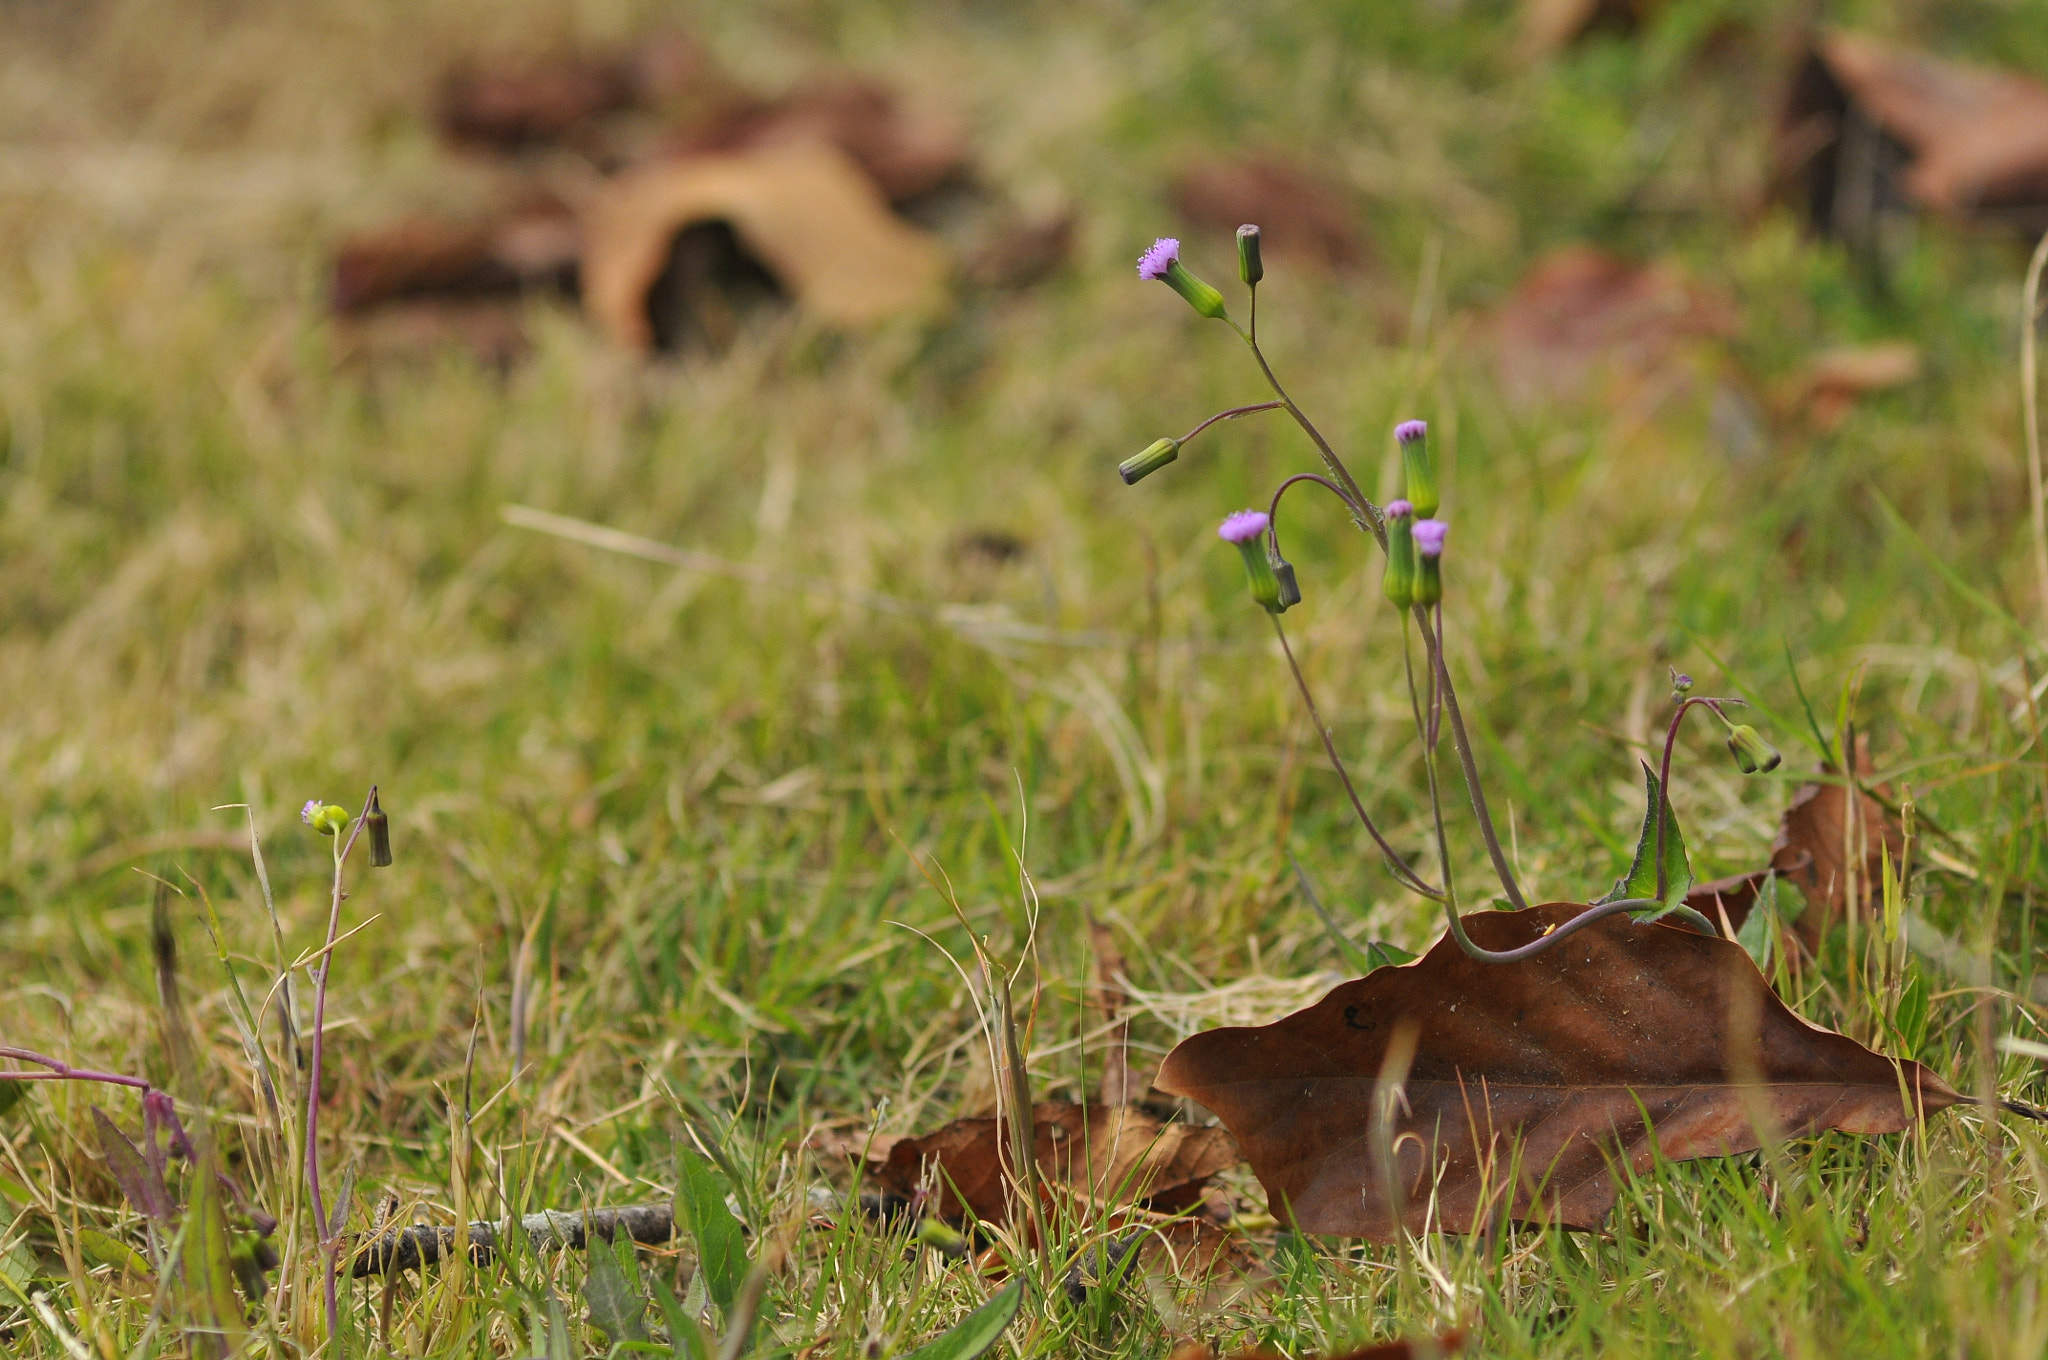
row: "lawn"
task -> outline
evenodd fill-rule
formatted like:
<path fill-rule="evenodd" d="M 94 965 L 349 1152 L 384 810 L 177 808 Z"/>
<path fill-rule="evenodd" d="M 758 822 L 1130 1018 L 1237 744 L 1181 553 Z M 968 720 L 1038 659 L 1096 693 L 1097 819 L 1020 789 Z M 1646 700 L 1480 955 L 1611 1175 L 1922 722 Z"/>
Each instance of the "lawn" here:
<path fill-rule="evenodd" d="M 1349 940 L 1423 949 L 1443 916 L 1393 882 L 1360 829 L 1217 521 L 1320 462 L 1298 428 L 1262 415 L 1224 424 L 1133 488 L 1116 463 L 1266 389 L 1238 342 L 1131 267 L 1161 234 L 1240 307 L 1230 235 L 1182 228 L 1168 186 L 1203 159 L 1274 148 L 1354 194 L 1368 256 L 1345 271 L 1269 257 L 1259 332 L 1275 368 L 1377 500 L 1398 493 L 1395 422 L 1427 418 L 1443 461 L 1447 654 L 1503 833 L 1530 901 L 1591 901 L 1627 868 L 1674 667 L 1749 708 L 1785 765 L 1744 779 L 1704 723 L 1680 740 L 1671 795 L 1700 879 L 1760 865 L 1792 792 L 1851 727 L 1921 827 L 1905 903 L 1953 947 L 1907 963 L 1932 1000 L 1910 1052 L 1872 1020 L 1839 931 L 1785 1001 L 1970 1091 L 2043 1104 L 2035 995 L 2048 777 L 2037 742 L 2048 601 L 2035 570 L 2018 360 L 2028 236 L 1934 217 L 1899 217 L 1874 257 L 1815 236 L 1767 190 L 1770 123 L 1795 52 L 1787 18 L 1763 0 L 1675 0 L 1643 28 L 1531 59 L 1502 0 L 1045 5 L 434 0 L 433 4 L 0 0 L 0 1043 L 152 1080 L 201 1122 L 286 1249 L 246 1341 L 251 1355 L 313 1355 L 328 1334 L 288 1110 L 273 1115 L 240 1016 L 252 1009 L 286 1097 L 301 1086 L 264 995 L 326 938 L 332 861 L 299 807 L 381 791 L 396 862 L 350 869 L 326 1007 L 319 1155 L 329 1200 L 346 1182 L 351 1227 L 665 1201 L 709 1152 L 765 1273 L 754 1354 L 904 1355 L 1021 1275 L 1030 1287 L 996 1354 L 1161 1357 L 1185 1337 L 1302 1357 L 1458 1328 L 1478 1356 L 2036 1356 L 2048 1351 L 2048 1144 L 2024 1120 L 1958 1105 L 1904 1136 L 1827 1136 L 1650 1170 L 1597 1233 L 1526 1227 L 1383 1246 L 1286 1232 L 1246 1167 L 1225 1173 L 1235 1266 L 1205 1278 L 1149 1250 L 1117 1281 L 1065 1287 L 1120 1229 L 1098 1208 L 1061 1205 L 1040 1253 L 1014 1225 L 962 1261 L 861 1210 L 846 1165 L 804 1141 L 930 1131 L 996 1097 L 974 946 L 1015 967 L 1036 1096 L 1083 1098 L 1105 1062 L 1088 922 L 1103 922 L 1125 955 L 1139 1068 L 1197 1029 L 1278 1018 L 1349 974 L 1289 863 L 1296 857 Z M 366 358 L 327 318 L 327 258 L 338 238 L 410 211 L 473 205 L 489 176 L 439 148 L 427 112 L 441 71 L 480 52 L 606 42 L 679 22 L 768 89 L 830 64 L 865 70 L 960 110 L 989 180 L 1075 210 L 1073 259 L 1045 283 L 845 335 L 769 318 L 721 352 L 647 362 L 618 353 L 562 303 L 529 304 L 530 354 L 503 368 L 453 346 Z M 47 1357 L 183 1354 L 174 1312 L 131 1255 L 150 1239 L 103 1155 L 90 1107 L 139 1129 L 131 1091 L 53 1081 L 0 1108 L 0 1348 Z M 1432 863 L 1428 797 L 1377 551 L 1331 507 L 1293 499 L 1283 525 L 1305 598 L 1288 633 L 1368 806 L 1394 843 Z M 1725 300 L 1729 324 L 1641 379 L 1528 398 L 1504 390 L 1488 324 L 1534 262 L 1575 243 L 1666 263 Z M 601 1356 L 585 1253 L 512 1257 L 342 1286 L 346 1355 Z M 1815 7 L 1857 30 L 2048 78 L 2048 8 L 2036 0 L 1868 0 Z M 1919 375 L 1822 420 L 1791 398 L 1819 352 L 1910 341 Z M 508 522 L 508 505 L 570 517 L 723 558 L 726 571 L 670 567 Z M 640 1252 L 640 1272 L 704 1306 L 702 1251 L 690 1239 Z M 1450 799 L 1450 857 L 1465 885 L 1488 873 L 1461 791 Z M 159 904 L 176 942 L 181 1021 L 164 1007 L 151 936 Z M 311 1026 L 311 967 L 299 967 L 295 1023 Z"/>

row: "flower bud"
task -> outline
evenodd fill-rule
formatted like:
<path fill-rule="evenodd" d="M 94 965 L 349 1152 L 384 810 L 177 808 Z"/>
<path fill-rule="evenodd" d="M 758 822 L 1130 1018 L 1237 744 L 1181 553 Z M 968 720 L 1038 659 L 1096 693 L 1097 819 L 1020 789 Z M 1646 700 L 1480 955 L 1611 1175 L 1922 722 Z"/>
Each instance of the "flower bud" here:
<path fill-rule="evenodd" d="M 1227 517 L 1218 531 L 1221 538 L 1237 547 L 1244 561 L 1253 598 L 1270 613 L 1279 613 L 1284 608 L 1280 583 L 1259 540 L 1266 533 L 1270 520 L 1264 512 L 1244 510 Z"/>
<path fill-rule="evenodd" d="M 1269 564 L 1278 583 L 1279 591 L 1279 613 L 1300 603 L 1302 599 L 1294 567 L 1275 552 L 1269 555 Z"/>
<path fill-rule="evenodd" d="M 966 1236 L 936 1217 L 925 1217 L 919 1224 L 916 1235 L 919 1242 L 946 1257 L 963 1257 L 972 1245 Z"/>
<path fill-rule="evenodd" d="M 1438 604 L 1442 597 L 1440 561 L 1448 526 L 1443 521 L 1434 519 L 1421 519 L 1414 524 L 1413 535 L 1418 560 L 1415 593 L 1415 604 L 1427 606 Z"/>
<path fill-rule="evenodd" d="M 1181 444 L 1179 440 L 1167 438 L 1157 440 L 1142 452 L 1120 463 L 1118 470 L 1120 475 L 1127 485 L 1133 484 L 1176 460 Z"/>
<path fill-rule="evenodd" d="M 1413 504 L 1417 517 L 1425 520 L 1434 515 L 1440 503 L 1434 466 L 1428 447 L 1427 423 L 1419 420 L 1408 420 L 1396 426 L 1395 435 L 1403 457 L 1407 499 Z"/>
<path fill-rule="evenodd" d="M 1256 286 L 1263 278 L 1260 228 L 1254 224 L 1245 224 L 1238 227 L 1236 235 L 1241 280 L 1248 286 Z"/>
<path fill-rule="evenodd" d="M 1191 274 L 1179 261 L 1179 240 L 1172 238 L 1159 238 L 1142 256 L 1138 266 L 1141 278 L 1164 281 L 1177 292 L 1202 316 L 1212 319 L 1222 319 L 1225 315 L 1224 299 L 1219 291 Z"/>
<path fill-rule="evenodd" d="M 365 828 L 370 838 L 370 862 L 373 867 L 388 867 L 393 861 L 390 840 L 388 817 L 381 808 L 377 793 L 373 788 L 365 821 Z"/>
<path fill-rule="evenodd" d="M 302 822 L 323 835 L 333 836 L 346 826 L 350 817 L 345 808 L 325 803 L 316 798 L 308 801 L 302 808 L 301 814 Z"/>
<path fill-rule="evenodd" d="M 1398 609 L 1406 611 L 1414 602 L 1416 567 L 1412 529 L 1413 521 L 1412 505 L 1407 500 L 1396 500 L 1385 506 L 1385 526 L 1387 534 L 1387 564 L 1383 580 L 1383 593 Z"/>
<path fill-rule="evenodd" d="M 1750 725 L 1735 725 L 1730 728 L 1727 745 L 1739 769 L 1746 775 L 1770 772 L 1778 767 L 1782 760 L 1782 754 L 1769 743 Z"/>
<path fill-rule="evenodd" d="M 1679 672 L 1674 668 L 1670 668 L 1672 694 L 1674 702 L 1682 701 L 1691 691 L 1695 683 L 1694 679 L 1688 674 Z"/>

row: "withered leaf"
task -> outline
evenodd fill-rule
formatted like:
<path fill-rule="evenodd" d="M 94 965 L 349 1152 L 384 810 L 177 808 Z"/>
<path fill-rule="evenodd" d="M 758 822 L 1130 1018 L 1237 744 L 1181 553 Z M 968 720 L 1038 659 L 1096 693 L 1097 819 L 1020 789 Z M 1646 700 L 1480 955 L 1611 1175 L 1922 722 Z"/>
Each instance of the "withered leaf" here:
<path fill-rule="evenodd" d="M 1658 1151 L 1671 1160 L 1738 1153 L 1759 1147 L 1758 1117 L 1782 1135 L 1896 1132 L 1961 1097 L 1917 1062 L 1895 1062 L 1797 1016 L 1780 1002 L 1740 946 L 1682 928 L 1615 918 L 1590 926 L 1557 948 L 1508 966 L 1476 962 L 1445 937 L 1419 961 L 1342 984 L 1316 1005 L 1265 1027 L 1217 1029 L 1190 1037 L 1170 1054 L 1155 1084 L 1205 1104 L 1236 1136 L 1278 1215 L 1306 1231 L 1390 1239 L 1398 1220 L 1411 1230 L 1472 1231 L 1500 1218 L 1586 1229 L 1599 1226 L 1617 1198 L 1616 1168 L 1648 1169 Z M 1463 918 L 1474 941 L 1494 951 L 1525 945 L 1586 909 L 1557 902 L 1516 912 L 1477 912 Z M 1375 1084 L 1396 1037 L 1415 1045 L 1400 1102 L 1375 1138 Z M 1383 1155 L 1396 1167 L 1393 1188 L 1382 1173 Z"/>
<path fill-rule="evenodd" d="M 1210 1178 L 1240 1161 L 1237 1146 L 1225 1129 L 1161 1121 L 1138 1109 L 1042 1101 L 1033 1107 L 1034 1155 L 1042 1180 L 1110 1205 L 1134 1205 L 1171 1214 L 1196 1203 Z M 957 1220 L 967 1211 L 984 1220 L 999 1221 L 1009 1213 L 1011 1192 L 1002 1122 L 992 1116 L 957 1120 L 926 1136 L 896 1140 L 868 1170 L 882 1190 L 906 1197 L 916 1194 L 928 1166 L 936 1171 L 934 1206 L 940 1217 Z"/>
<path fill-rule="evenodd" d="M 1857 225 L 1847 219 L 1901 197 L 1938 212 L 2005 218 L 2034 226 L 2048 219 L 2048 86 L 2015 73 L 1956 62 L 1838 31 L 1818 39 L 1795 77 L 1780 115 L 1776 152 L 1778 179 L 1798 191 L 1816 228 L 1847 233 Z"/>
<path fill-rule="evenodd" d="M 1636 263 L 1590 246 L 1569 246 L 1540 259 L 1486 324 L 1503 386 L 1516 401 L 1583 396 L 1597 378 L 1636 383 L 1670 366 L 1691 343 L 1732 334 L 1736 316 L 1727 301 L 1666 262 Z"/>
<path fill-rule="evenodd" d="M 1301 165 L 1272 156 L 1245 156 L 1232 159 L 1206 160 L 1182 174 L 1172 187 L 1176 210 L 1190 225 L 1221 234 L 1233 233 L 1244 222 L 1260 225 L 1264 250 L 1340 269 L 1361 263 L 1368 256 L 1358 207 L 1350 191 Z"/>
<path fill-rule="evenodd" d="M 1904 848 L 1903 832 L 1878 799 L 1860 790 L 1853 798 L 1846 783 L 1818 782 L 1801 785 L 1786 811 L 1772 848 L 1771 865 L 1802 891 L 1808 904 L 1794 928 L 1809 947 L 1817 946 L 1828 925 L 1842 918 L 1852 900 L 1860 913 L 1869 911 L 1880 896 L 1882 863 L 1887 850 L 1894 867 L 1899 864 Z"/>
<path fill-rule="evenodd" d="M 772 101 L 738 101 L 669 148 L 674 156 L 731 153 L 802 142 L 821 142 L 836 147 L 863 169 L 888 201 L 899 204 L 927 195 L 966 174 L 972 156 L 964 127 L 956 117 L 939 109 L 911 106 L 888 87 L 860 78 L 826 77 Z"/>
<path fill-rule="evenodd" d="M 700 156 L 648 165 L 621 175 L 594 194 L 586 210 L 582 287 L 585 306 L 598 325 L 623 346 L 645 350 L 656 339 L 649 313 L 650 291 L 666 266 L 677 235 L 693 225 L 720 221 L 800 305 L 828 324 L 855 326 L 928 308 L 940 298 L 948 260 L 936 238 L 893 215 L 867 176 L 842 151 L 808 140 L 731 155 Z"/>

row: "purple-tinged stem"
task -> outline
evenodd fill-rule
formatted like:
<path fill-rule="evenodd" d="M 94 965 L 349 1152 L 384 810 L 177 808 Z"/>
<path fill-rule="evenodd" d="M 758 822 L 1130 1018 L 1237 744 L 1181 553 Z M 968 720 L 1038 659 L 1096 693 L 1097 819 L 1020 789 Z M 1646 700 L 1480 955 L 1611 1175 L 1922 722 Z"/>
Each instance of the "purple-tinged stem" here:
<path fill-rule="evenodd" d="M 1355 523 L 1373 535 L 1384 551 L 1386 539 L 1379 511 L 1364 494 L 1334 449 L 1282 386 L 1253 335 L 1240 330 L 1240 334 L 1257 361 L 1269 385 L 1284 407 L 1317 447 L 1328 469 L 1343 488 Z"/>
<path fill-rule="evenodd" d="M 305 1170 L 319 1249 L 323 1260 L 324 1294 L 330 1340 L 339 1345 L 336 1251 L 338 1239 L 327 1219 L 322 1200 L 317 1142 L 324 1039 L 324 1005 L 338 931 L 345 862 L 361 832 L 378 791 L 373 785 L 361 813 L 355 820 L 346 842 L 335 852 L 330 917 L 318 975 L 315 980 L 314 1015 L 307 1098 Z"/>
<path fill-rule="evenodd" d="M 124 1086 L 148 1093 L 156 1089 L 147 1080 L 126 1075 L 73 1067 L 57 1059 L 30 1050 L 0 1045 L 0 1058 L 34 1063 L 52 1070 L 44 1072 L 0 1071 L 0 1080 L 37 1081 L 83 1081 Z"/>
<path fill-rule="evenodd" d="M 1277 545 L 1277 512 L 1283 495 L 1293 485 L 1300 482 L 1310 482 L 1322 486 L 1337 496 L 1355 517 L 1359 512 L 1359 508 L 1341 487 L 1321 475 L 1312 473 L 1298 473 L 1287 477 L 1276 489 L 1269 504 L 1268 519 Z"/>
<path fill-rule="evenodd" d="M 1277 615 L 1272 615 L 1272 621 L 1295 681 L 1327 753 L 1339 775 L 1356 814 L 1388 862 L 1397 880 L 1420 895 L 1435 900 L 1442 900 L 1444 893 L 1427 885 L 1386 840 L 1366 811 L 1345 765 L 1338 753 L 1328 728 L 1322 719 Z"/>
<path fill-rule="evenodd" d="M 1178 442 L 1184 445 L 1211 426 L 1224 420 L 1237 418 L 1249 414 L 1282 408 L 1283 402 L 1271 401 L 1230 408 L 1213 415 L 1203 421 L 1181 438 Z"/>
<path fill-rule="evenodd" d="M 1450 720 L 1451 732 L 1479 829 L 1507 898 L 1515 909 L 1525 909 L 1528 905 L 1514 877 L 1506 854 L 1494 829 L 1473 754 L 1444 656 L 1439 631 L 1431 627 L 1430 612 L 1426 607 L 1416 605 L 1411 611 L 1419 622 L 1427 655 L 1436 674 L 1440 701 Z"/>

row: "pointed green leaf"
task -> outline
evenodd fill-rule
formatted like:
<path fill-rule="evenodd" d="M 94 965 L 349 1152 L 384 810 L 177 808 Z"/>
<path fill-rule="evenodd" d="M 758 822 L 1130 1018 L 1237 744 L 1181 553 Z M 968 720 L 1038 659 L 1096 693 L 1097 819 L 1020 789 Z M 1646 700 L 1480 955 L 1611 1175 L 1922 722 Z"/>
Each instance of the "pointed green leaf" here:
<path fill-rule="evenodd" d="M 653 1282 L 653 1295 L 664 1317 L 671 1339 L 671 1349 L 674 1360 L 709 1360 L 713 1346 L 700 1322 L 689 1313 L 657 1277 Z"/>
<path fill-rule="evenodd" d="M 226 1211 L 210 1150 L 202 1148 L 201 1160 L 189 1177 L 190 1192 L 183 1216 L 176 1276 L 181 1317 L 192 1356 L 225 1357 L 234 1353 L 245 1325 L 241 1304 L 235 1289 L 232 1244 Z"/>
<path fill-rule="evenodd" d="M 1767 874 L 1759 887 L 1749 915 L 1737 932 L 1736 940 L 1752 958 L 1760 971 L 1767 971 L 1771 964 L 1779 925 L 1777 874 L 1773 872 Z"/>
<path fill-rule="evenodd" d="M 677 1144 L 679 1170 L 676 1221 L 687 1224 L 698 1248 L 698 1268 L 711 1298 L 722 1310 L 729 1309 L 741 1286 L 748 1268 L 744 1229 L 725 1203 L 730 1187 L 723 1173 L 708 1159 L 687 1145 Z"/>
<path fill-rule="evenodd" d="M 1413 961 L 1420 956 L 1383 941 L 1375 941 L 1366 945 L 1365 954 L 1370 968 L 1401 965 Z"/>
<path fill-rule="evenodd" d="M 149 1263 L 134 1247 L 104 1232 L 91 1228 L 81 1228 L 78 1233 L 79 1246 L 86 1259 L 96 1265 L 109 1266 L 130 1272 L 140 1279 L 149 1279 L 153 1273 Z"/>
<path fill-rule="evenodd" d="M 910 1353 L 906 1360 L 975 1360 L 993 1347 L 1018 1313 L 1023 1300 L 1024 1283 L 1021 1278 L 1012 1282 L 987 1303 L 963 1319 L 947 1332 Z"/>
<path fill-rule="evenodd" d="M 549 1289 L 546 1296 L 547 1314 L 547 1341 L 546 1360 L 577 1360 L 565 1311 L 560 1298 L 553 1290 Z"/>
<path fill-rule="evenodd" d="M 134 1209 L 160 1225 L 168 1225 L 174 1217 L 174 1205 L 161 1176 L 149 1165 L 135 1144 L 95 1105 L 92 1110 L 98 1142 L 111 1174 Z"/>
<path fill-rule="evenodd" d="M 644 1341 L 648 1338 L 643 1319 L 647 1300 L 640 1288 L 637 1261 L 633 1258 L 630 1238 L 621 1229 L 616 1242 L 608 1243 L 592 1234 L 587 1247 L 588 1266 L 583 1291 L 591 1324 L 601 1330 L 614 1345 L 626 1341 Z"/>
<path fill-rule="evenodd" d="M 1599 901 L 1603 903 L 1632 898 L 1657 899 L 1656 843 L 1658 811 L 1662 808 L 1665 831 L 1664 854 L 1666 889 L 1661 900 L 1666 911 L 1681 905 L 1693 882 L 1681 834 L 1674 815 L 1661 796 L 1660 782 L 1645 762 L 1642 767 L 1646 786 L 1646 811 L 1636 850 L 1628 873 Z"/>

